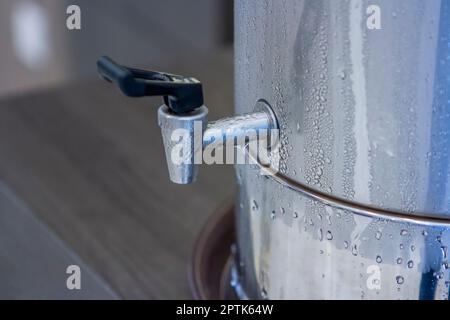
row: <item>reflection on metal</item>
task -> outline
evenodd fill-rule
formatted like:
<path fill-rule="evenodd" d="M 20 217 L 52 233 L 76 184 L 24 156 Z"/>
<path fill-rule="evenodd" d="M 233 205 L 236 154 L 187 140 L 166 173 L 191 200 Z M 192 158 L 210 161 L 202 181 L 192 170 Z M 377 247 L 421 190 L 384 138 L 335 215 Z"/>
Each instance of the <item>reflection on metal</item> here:
<path fill-rule="evenodd" d="M 198 164 L 195 163 L 195 154 L 202 151 L 202 141 L 201 135 L 206 127 L 208 110 L 205 106 L 199 108 L 188 113 L 184 113 L 180 115 L 174 113 L 170 111 L 169 107 L 162 105 L 158 111 L 158 121 L 161 131 L 166 156 L 166 160 L 171 181 L 178 184 L 189 184 L 195 182 L 198 172 Z M 173 134 L 182 129 L 181 136 L 174 139 Z M 175 151 L 177 156 L 181 153 L 181 158 L 177 160 L 174 156 Z M 200 139 L 200 143 L 194 143 Z"/>
<path fill-rule="evenodd" d="M 213 122 L 207 122 L 208 109 L 204 106 L 188 113 L 178 114 L 173 114 L 166 105 L 161 106 L 158 111 L 158 121 L 161 128 L 169 174 L 171 181 L 178 184 L 189 184 L 195 182 L 198 172 L 198 165 L 203 163 L 203 152 L 210 146 L 213 148 L 223 148 L 225 144 L 231 141 L 232 147 L 239 146 L 240 141 L 247 142 L 258 139 L 258 133 L 262 130 L 269 133 L 272 129 L 278 131 L 278 123 L 270 106 L 260 101 L 253 112 L 228 118 L 221 119 Z M 268 144 L 273 143 L 269 140 Z M 255 133 L 255 136 L 249 133 Z"/>
<path fill-rule="evenodd" d="M 249 300 L 249 298 L 245 292 L 244 288 L 242 286 L 240 281 L 240 277 L 237 266 L 233 263 L 231 267 L 230 274 L 231 281 L 230 282 L 233 289 L 237 297 L 241 300 Z"/>
<path fill-rule="evenodd" d="M 373 218 L 392 220 L 407 223 L 420 223 L 425 225 L 436 226 L 450 227 L 450 218 L 435 216 L 433 214 L 421 213 L 417 213 L 413 215 L 409 213 L 382 209 L 372 206 L 358 203 L 339 198 L 329 194 L 318 191 L 306 185 L 292 179 L 272 169 L 271 167 L 265 166 L 259 163 L 255 156 L 249 154 L 253 162 L 257 164 L 267 178 L 275 181 L 288 188 L 298 192 L 312 200 L 318 201 L 335 209 L 348 210 L 354 213 Z"/>
<path fill-rule="evenodd" d="M 295 299 L 448 299 L 450 287 L 449 253 L 450 235 L 450 2 L 437 0 L 379 0 L 381 28 L 367 28 L 367 8 L 374 3 L 364 0 L 337 1 L 331 0 L 295 0 L 277 1 L 235 0 L 235 90 L 236 113 L 249 113 L 254 102 L 262 98 L 271 104 L 278 120 L 280 131 L 280 170 L 272 176 L 261 176 L 258 166 L 236 166 L 236 172 L 239 190 L 237 226 L 241 285 L 250 298 Z"/>

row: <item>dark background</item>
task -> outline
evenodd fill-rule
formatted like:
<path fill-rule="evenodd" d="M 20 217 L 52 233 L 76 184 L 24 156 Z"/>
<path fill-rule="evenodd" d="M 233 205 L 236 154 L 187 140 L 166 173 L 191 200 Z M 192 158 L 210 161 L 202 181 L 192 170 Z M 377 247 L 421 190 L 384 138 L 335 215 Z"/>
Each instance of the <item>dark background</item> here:
<path fill-rule="evenodd" d="M 0 95 L 56 84 L 95 73 L 95 60 L 101 55 L 107 53 L 124 64 L 152 64 L 156 66 L 162 61 L 180 60 L 189 55 L 212 55 L 232 45 L 232 0 L 198 0 L 194 1 L 172 0 L 76 0 L 1 0 L 0 5 L 0 49 L 1 53 L 0 68 Z M 69 31 L 66 27 L 66 8 L 72 4 L 80 5 L 82 15 L 82 31 Z"/>

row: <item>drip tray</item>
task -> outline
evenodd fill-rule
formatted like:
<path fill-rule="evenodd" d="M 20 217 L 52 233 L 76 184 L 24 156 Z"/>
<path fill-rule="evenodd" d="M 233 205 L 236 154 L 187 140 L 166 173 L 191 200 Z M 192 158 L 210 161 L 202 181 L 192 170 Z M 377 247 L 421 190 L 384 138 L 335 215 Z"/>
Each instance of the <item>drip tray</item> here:
<path fill-rule="evenodd" d="M 234 204 L 232 200 L 229 200 L 218 209 L 211 217 L 201 231 L 196 242 L 192 259 L 189 269 L 189 281 L 192 294 L 195 300 L 233 300 L 237 298 L 230 284 L 231 282 L 230 273 L 233 262 L 232 247 L 235 242 L 235 219 Z"/>

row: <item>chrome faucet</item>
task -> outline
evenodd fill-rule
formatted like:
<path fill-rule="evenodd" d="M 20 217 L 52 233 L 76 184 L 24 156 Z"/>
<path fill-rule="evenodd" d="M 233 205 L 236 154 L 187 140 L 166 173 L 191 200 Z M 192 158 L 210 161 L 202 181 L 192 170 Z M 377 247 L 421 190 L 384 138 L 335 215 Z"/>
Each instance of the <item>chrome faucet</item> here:
<path fill-rule="evenodd" d="M 189 184 L 195 182 L 198 172 L 198 166 L 201 162 L 203 151 L 213 144 L 222 145 L 230 141 L 233 147 L 249 143 L 258 139 L 267 141 L 269 148 L 275 145 L 277 137 L 269 132 L 278 132 L 278 123 L 275 114 L 269 104 L 262 100 L 258 101 L 252 113 L 222 119 L 212 122 L 207 121 L 208 109 L 204 104 L 201 82 L 194 78 L 153 71 L 140 70 L 122 66 L 105 56 L 98 60 L 98 70 L 100 75 L 108 81 L 116 84 L 126 96 L 134 97 L 155 96 L 163 96 L 164 104 L 158 109 L 158 122 L 161 129 L 169 174 L 171 181 L 178 184 Z"/>

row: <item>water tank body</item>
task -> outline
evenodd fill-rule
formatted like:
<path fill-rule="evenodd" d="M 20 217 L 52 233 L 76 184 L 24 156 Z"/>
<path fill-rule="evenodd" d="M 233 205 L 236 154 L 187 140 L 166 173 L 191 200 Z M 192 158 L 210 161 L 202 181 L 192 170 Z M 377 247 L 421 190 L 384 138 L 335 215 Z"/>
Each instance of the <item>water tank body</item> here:
<path fill-rule="evenodd" d="M 234 284 L 241 294 L 251 298 L 278 299 L 449 299 L 450 281 L 448 249 L 450 237 L 450 2 L 442 0 L 349 0 L 345 1 L 325 0 L 235 0 L 235 70 L 236 114 L 251 112 L 257 101 L 263 99 L 271 105 L 280 124 L 280 158 L 278 174 L 271 176 L 262 176 L 257 166 L 235 166 L 240 195 L 237 201 L 238 254 Z"/>

